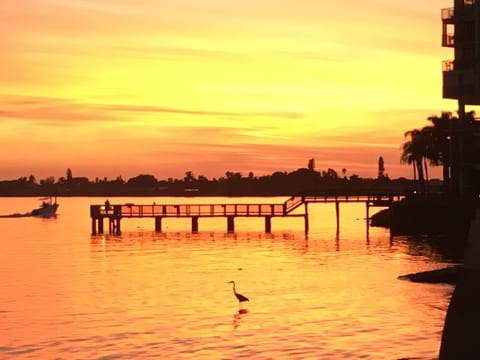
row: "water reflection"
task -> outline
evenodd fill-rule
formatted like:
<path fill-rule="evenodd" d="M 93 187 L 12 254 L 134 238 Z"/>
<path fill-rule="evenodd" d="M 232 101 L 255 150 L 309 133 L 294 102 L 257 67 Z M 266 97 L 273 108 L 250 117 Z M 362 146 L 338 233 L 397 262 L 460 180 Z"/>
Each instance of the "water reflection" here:
<path fill-rule="evenodd" d="M 409 255 L 427 257 L 433 260 L 451 262 L 459 262 L 463 260 L 464 248 L 463 242 L 458 239 L 454 239 L 449 236 L 435 236 L 418 235 L 414 236 L 396 236 L 392 242 L 405 247 Z"/>
<path fill-rule="evenodd" d="M 413 236 L 393 236 L 389 234 L 380 238 L 361 240 L 352 238 L 350 233 L 340 236 L 337 232 L 330 240 L 317 237 L 307 239 L 302 234 L 294 231 L 268 234 L 261 232 L 237 232 L 233 233 L 215 232 L 201 232 L 194 234 L 190 232 L 170 232 L 160 233 L 145 231 L 134 231 L 130 232 L 124 232 L 120 235 L 105 234 L 101 235 L 92 235 L 90 238 L 91 252 L 100 252 L 119 251 L 137 248 L 155 248 L 160 244 L 166 246 L 174 243 L 191 246 L 223 243 L 227 249 L 232 246 L 241 246 L 247 244 L 257 244 L 263 248 L 269 248 L 280 244 L 300 254 L 305 255 L 312 253 L 327 251 L 339 252 L 365 249 L 369 253 L 381 250 L 397 250 L 401 249 L 410 255 L 426 257 L 436 261 L 459 262 L 463 257 L 463 245 L 450 237 L 417 235 Z"/>
<path fill-rule="evenodd" d="M 396 359 L 407 356 L 428 359 L 437 355 L 446 311 L 451 293 L 451 286 L 414 283 L 396 280 L 399 275 L 443 267 L 443 252 L 426 240 L 402 237 L 391 238 L 387 229 L 371 228 L 368 240 L 365 235 L 365 224 L 358 214 L 363 214 L 363 206 L 344 206 L 340 233 L 336 235 L 335 218 L 327 206 L 312 206 L 309 238 L 305 239 L 303 222 L 296 219 L 277 219 L 271 235 L 262 232 L 263 222 L 239 222 L 236 234 L 226 234 L 224 222 L 212 221 L 207 225 L 216 230 L 190 234 L 188 224 L 169 222 L 165 233 L 154 233 L 150 222 L 125 221 L 122 235 L 90 236 L 87 211 L 92 199 L 64 199 L 62 214 L 54 221 L 25 218 L 3 219 L 0 258 L 1 285 L 9 291 L 0 292 L 0 337 L 5 346 L 0 346 L 0 358 L 41 359 L 68 358 L 166 358 L 179 359 L 257 358 L 322 359 L 371 358 Z M 226 282 L 232 279 L 238 282 L 240 292 L 255 300 L 250 310 L 237 308 L 237 302 Z M 230 336 L 238 327 L 243 336 Z M 4 199 L 2 207 L 11 209 Z"/>
<path fill-rule="evenodd" d="M 195 246 L 210 243 L 223 243 L 231 245 L 238 245 L 246 243 L 261 243 L 265 245 L 281 243 L 292 249 L 301 253 L 306 254 L 309 250 L 309 240 L 300 235 L 296 231 L 279 233 L 247 232 L 224 233 L 222 232 L 201 232 L 195 233 L 187 232 L 164 232 L 160 233 L 145 231 L 133 231 L 129 232 L 122 232 L 120 235 L 112 234 L 90 235 L 91 252 L 106 251 L 118 251 L 122 248 L 135 247 L 140 245 L 145 246 L 149 243 L 154 247 L 156 242 L 174 242 Z"/>
<path fill-rule="evenodd" d="M 234 313 L 232 323 L 234 332 L 239 326 L 240 326 L 245 314 L 248 314 L 250 310 L 246 309 L 239 309 L 237 313 Z"/>

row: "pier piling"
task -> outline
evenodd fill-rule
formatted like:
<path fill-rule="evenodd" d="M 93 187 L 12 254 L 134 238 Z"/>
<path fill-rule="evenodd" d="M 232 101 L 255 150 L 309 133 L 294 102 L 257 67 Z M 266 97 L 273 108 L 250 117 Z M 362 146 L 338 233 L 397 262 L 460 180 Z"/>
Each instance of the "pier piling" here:
<path fill-rule="evenodd" d="M 155 219 L 155 232 L 162 232 L 162 217 L 158 216 L 156 216 Z"/>
<path fill-rule="evenodd" d="M 234 231 L 235 226 L 234 225 L 234 216 L 228 216 L 227 219 L 227 232 L 229 233 L 233 233 Z"/>
<path fill-rule="evenodd" d="M 198 216 L 193 216 L 192 219 L 192 233 L 198 233 Z"/>
<path fill-rule="evenodd" d="M 271 216 L 266 216 L 265 219 L 265 233 L 271 233 Z"/>
<path fill-rule="evenodd" d="M 100 234 L 104 234 L 104 224 L 103 217 L 98 219 L 98 233 Z"/>

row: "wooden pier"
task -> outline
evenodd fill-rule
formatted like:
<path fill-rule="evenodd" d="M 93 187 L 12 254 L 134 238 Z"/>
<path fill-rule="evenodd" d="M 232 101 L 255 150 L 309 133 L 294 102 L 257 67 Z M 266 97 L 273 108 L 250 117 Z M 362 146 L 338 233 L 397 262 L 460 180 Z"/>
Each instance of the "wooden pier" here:
<path fill-rule="evenodd" d="M 126 218 L 154 218 L 154 228 L 156 232 L 162 232 L 162 221 L 167 218 L 191 218 L 191 231 L 196 234 L 199 230 L 198 222 L 200 218 L 222 217 L 227 219 L 227 232 L 231 233 L 235 231 L 235 217 L 248 217 L 265 218 L 265 233 L 272 233 L 271 219 L 275 217 L 304 217 L 305 233 L 308 234 L 309 226 L 308 203 L 335 203 L 337 224 L 337 230 L 339 226 L 339 203 L 366 203 L 366 216 L 368 221 L 370 207 L 389 207 L 394 202 L 404 198 L 405 194 L 393 194 L 377 195 L 336 195 L 314 196 L 293 196 L 282 203 L 240 203 L 206 204 L 135 204 L 131 203 L 121 204 L 114 204 L 90 205 L 90 212 L 92 223 L 92 235 L 104 234 L 104 220 L 108 219 L 108 234 L 121 234 L 121 219 Z M 303 212 L 299 211 L 303 204 Z"/>

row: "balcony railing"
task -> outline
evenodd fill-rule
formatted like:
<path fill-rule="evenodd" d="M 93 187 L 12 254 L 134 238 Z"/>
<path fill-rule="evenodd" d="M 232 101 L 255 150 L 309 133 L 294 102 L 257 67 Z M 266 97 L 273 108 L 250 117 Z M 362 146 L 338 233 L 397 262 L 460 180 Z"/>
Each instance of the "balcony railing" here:
<path fill-rule="evenodd" d="M 442 34 L 442 46 L 447 47 L 454 47 L 455 43 L 455 38 L 454 34 Z"/>
<path fill-rule="evenodd" d="M 442 61 L 442 68 L 443 72 L 445 72 L 454 71 L 455 69 L 454 64 L 454 60 L 444 60 L 446 61 Z"/>
<path fill-rule="evenodd" d="M 445 8 L 441 9 L 441 14 L 442 20 L 448 20 L 453 18 L 455 12 L 454 7 L 449 7 L 451 8 Z"/>

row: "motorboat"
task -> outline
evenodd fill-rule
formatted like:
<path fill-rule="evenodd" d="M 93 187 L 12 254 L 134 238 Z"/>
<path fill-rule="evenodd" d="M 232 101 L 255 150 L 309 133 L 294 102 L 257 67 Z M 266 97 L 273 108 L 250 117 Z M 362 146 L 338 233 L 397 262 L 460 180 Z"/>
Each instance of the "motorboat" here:
<path fill-rule="evenodd" d="M 49 217 L 55 216 L 59 205 L 56 200 L 56 196 L 55 198 L 51 197 L 44 197 L 46 198 L 41 198 L 42 202 L 41 206 L 40 207 L 33 210 L 29 213 L 30 216 Z M 28 217 L 28 212 L 27 215 Z"/>

